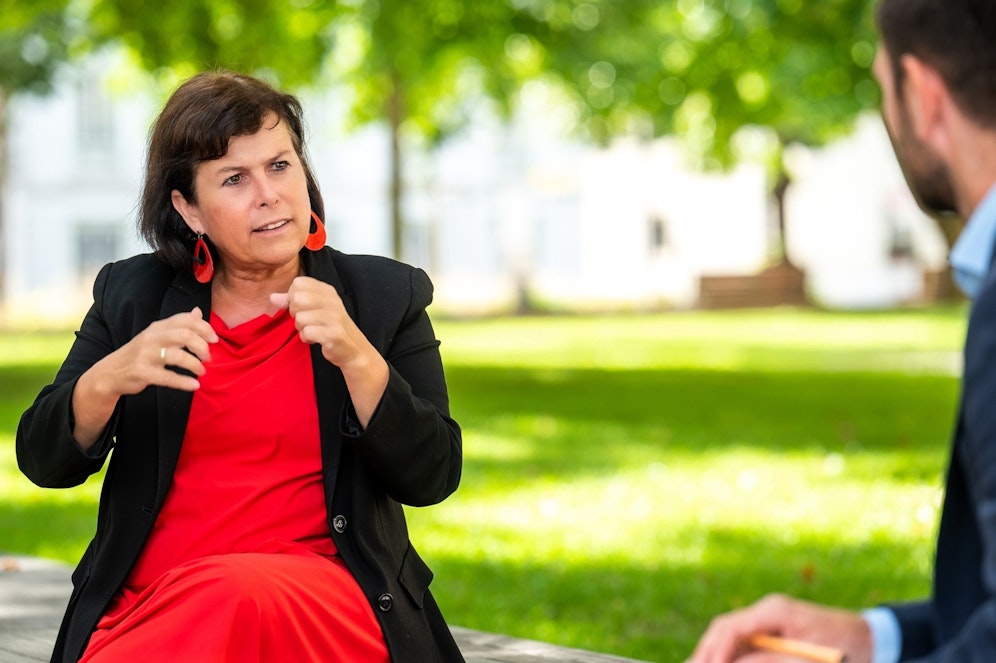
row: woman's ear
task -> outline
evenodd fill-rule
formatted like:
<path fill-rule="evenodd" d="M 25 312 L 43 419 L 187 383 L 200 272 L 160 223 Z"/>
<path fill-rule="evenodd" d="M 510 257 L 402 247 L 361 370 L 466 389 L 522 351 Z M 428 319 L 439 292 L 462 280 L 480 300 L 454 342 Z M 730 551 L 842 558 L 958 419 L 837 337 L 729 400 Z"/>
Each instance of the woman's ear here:
<path fill-rule="evenodd" d="M 182 194 L 177 190 L 172 190 L 171 195 L 171 201 L 175 210 L 179 213 L 190 230 L 196 234 L 203 234 L 203 227 L 200 221 L 198 211 L 195 205 L 190 204 Z"/>

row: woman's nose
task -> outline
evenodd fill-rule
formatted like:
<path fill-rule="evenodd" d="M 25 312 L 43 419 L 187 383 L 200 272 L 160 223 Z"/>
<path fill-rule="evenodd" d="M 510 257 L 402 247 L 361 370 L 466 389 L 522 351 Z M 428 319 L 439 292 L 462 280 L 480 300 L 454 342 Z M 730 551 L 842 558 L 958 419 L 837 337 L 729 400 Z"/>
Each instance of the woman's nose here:
<path fill-rule="evenodd" d="M 257 205 L 261 207 L 272 206 L 280 198 L 275 184 L 265 177 L 256 179 L 257 187 L 256 193 Z"/>

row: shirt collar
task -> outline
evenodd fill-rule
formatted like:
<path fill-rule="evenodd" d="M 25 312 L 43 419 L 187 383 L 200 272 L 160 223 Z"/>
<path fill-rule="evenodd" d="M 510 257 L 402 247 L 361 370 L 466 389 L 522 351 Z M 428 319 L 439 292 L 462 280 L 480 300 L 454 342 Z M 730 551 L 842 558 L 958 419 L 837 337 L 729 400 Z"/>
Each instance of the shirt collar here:
<path fill-rule="evenodd" d="M 972 275 L 978 279 L 984 279 L 990 269 L 996 237 L 996 184 L 994 184 L 974 210 L 949 255 L 949 262 L 954 270 Z"/>

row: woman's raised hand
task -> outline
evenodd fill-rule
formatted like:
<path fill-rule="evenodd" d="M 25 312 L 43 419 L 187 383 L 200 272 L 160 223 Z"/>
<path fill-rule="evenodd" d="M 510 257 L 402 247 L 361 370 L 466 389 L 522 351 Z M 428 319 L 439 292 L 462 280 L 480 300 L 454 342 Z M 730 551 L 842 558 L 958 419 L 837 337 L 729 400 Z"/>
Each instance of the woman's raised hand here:
<path fill-rule="evenodd" d="M 384 393 L 389 375 L 387 363 L 349 316 L 335 287 L 311 277 L 299 276 L 294 280 L 286 293 L 270 294 L 271 303 L 281 308 L 287 308 L 293 318 L 301 340 L 306 343 L 319 345 L 326 360 L 338 367 L 342 371 L 360 424 L 366 427 Z"/>
<path fill-rule="evenodd" d="M 287 293 L 277 293 L 270 296 L 271 302 L 281 308 L 287 308 L 294 320 L 302 342 L 320 345 L 324 356 L 329 362 L 345 370 L 351 365 L 368 357 L 371 351 L 376 352 L 345 310 L 342 300 L 333 286 L 313 278 L 304 276 L 295 278 Z"/>
<path fill-rule="evenodd" d="M 149 386 L 159 386 L 194 392 L 199 386 L 197 379 L 177 372 L 172 369 L 183 369 L 196 376 L 202 376 L 206 370 L 204 365 L 210 358 L 209 344 L 217 342 L 218 338 L 198 307 L 189 312 L 177 314 L 165 319 L 154 322 L 130 341 L 100 362 L 105 364 L 101 369 L 105 390 L 118 396 L 138 393 Z"/>
<path fill-rule="evenodd" d="M 110 418 L 120 396 L 138 393 L 150 386 L 158 386 L 193 392 L 200 386 L 197 378 L 206 372 L 205 364 L 210 358 L 209 345 L 219 339 L 199 308 L 194 308 L 191 312 L 182 313 L 154 322 L 127 343 L 97 362 L 79 378 L 73 393 L 73 408 L 76 424 L 73 432 L 76 440 L 84 450 L 96 442 Z M 181 374 L 174 369 L 182 369 L 194 375 Z"/>

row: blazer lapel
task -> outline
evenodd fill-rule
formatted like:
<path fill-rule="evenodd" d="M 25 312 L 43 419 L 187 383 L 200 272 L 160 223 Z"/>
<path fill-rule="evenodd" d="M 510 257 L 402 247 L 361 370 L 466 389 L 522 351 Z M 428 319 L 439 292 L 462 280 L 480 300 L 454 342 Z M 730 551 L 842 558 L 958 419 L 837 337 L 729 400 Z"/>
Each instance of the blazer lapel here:
<path fill-rule="evenodd" d="M 351 293 L 339 274 L 334 261 L 335 251 L 329 247 L 316 252 L 308 251 L 302 251 L 302 261 L 305 274 L 329 284 L 335 288 L 343 302 L 347 313 L 355 320 L 356 316 L 355 305 Z"/>
<path fill-rule="evenodd" d="M 341 371 L 323 356 L 320 345 L 312 345 L 311 354 L 321 435 L 322 461 L 327 505 L 330 509 L 342 448 L 342 437 L 340 431 L 341 404 L 348 400 L 348 392 Z M 332 285 L 338 293 L 348 314 L 355 320 L 356 311 L 352 297 L 339 275 L 333 260 L 334 251 L 327 247 L 317 252 L 306 251 L 302 252 L 305 274 Z"/>
<path fill-rule="evenodd" d="M 159 461 L 158 466 L 157 505 L 162 503 L 170 486 L 177 463 L 188 419 L 193 393 L 189 392 L 161 387 L 156 387 L 157 401 L 159 443 L 158 447 Z M 200 307 L 206 320 L 210 314 L 211 299 L 209 286 L 198 284 L 191 274 L 181 272 L 176 277 L 164 297 L 160 310 L 160 320 L 182 312 L 189 312 L 196 306 Z"/>

